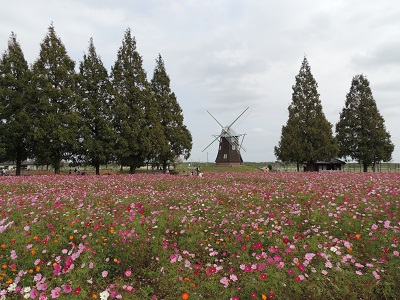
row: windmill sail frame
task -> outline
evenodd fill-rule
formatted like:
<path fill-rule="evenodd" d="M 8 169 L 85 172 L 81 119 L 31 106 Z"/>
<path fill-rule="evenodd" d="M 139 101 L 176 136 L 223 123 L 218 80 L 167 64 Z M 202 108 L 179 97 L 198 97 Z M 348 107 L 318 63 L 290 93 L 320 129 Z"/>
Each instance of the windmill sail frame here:
<path fill-rule="evenodd" d="M 217 165 L 240 165 L 244 162 L 240 150 L 246 151 L 242 146 L 244 138 L 246 134 L 239 134 L 234 131 L 232 127 L 242 116 L 249 108 L 248 106 L 229 126 L 223 126 L 208 110 L 207 112 L 217 123 L 222 129 L 220 135 L 213 135 L 215 138 L 208 146 L 204 148 L 203 152 L 209 147 L 216 141 L 219 140 L 219 146 L 217 156 L 215 161 Z"/>

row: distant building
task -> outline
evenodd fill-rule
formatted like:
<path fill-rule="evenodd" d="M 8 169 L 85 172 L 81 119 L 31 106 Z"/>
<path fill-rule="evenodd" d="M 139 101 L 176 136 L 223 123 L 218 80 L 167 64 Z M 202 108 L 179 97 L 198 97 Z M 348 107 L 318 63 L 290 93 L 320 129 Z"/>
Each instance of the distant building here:
<path fill-rule="evenodd" d="M 16 161 L 7 161 L 5 162 L 0 162 L 0 169 L 7 170 L 12 170 L 16 169 Z M 36 169 L 35 161 L 31 160 L 24 160 L 21 164 L 21 168 L 25 170 L 31 170 Z"/>
<path fill-rule="evenodd" d="M 309 164 L 305 164 L 304 169 L 305 173 L 307 171 L 317 172 L 330 171 L 341 171 L 343 166 L 346 164 L 345 162 L 336 158 L 333 158 L 329 161 L 319 161 Z"/>

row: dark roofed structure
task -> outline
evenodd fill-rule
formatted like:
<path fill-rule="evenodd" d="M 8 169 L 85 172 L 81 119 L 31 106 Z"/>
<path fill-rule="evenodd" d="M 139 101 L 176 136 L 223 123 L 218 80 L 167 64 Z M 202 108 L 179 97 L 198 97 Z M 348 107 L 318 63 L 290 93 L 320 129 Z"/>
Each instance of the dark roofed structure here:
<path fill-rule="evenodd" d="M 316 172 L 331 171 L 341 171 L 343 166 L 346 164 L 345 162 L 336 158 L 333 158 L 329 161 L 319 161 L 309 164 L 305 164 L 304 169 L 304 171 L 312 171 Z"/>

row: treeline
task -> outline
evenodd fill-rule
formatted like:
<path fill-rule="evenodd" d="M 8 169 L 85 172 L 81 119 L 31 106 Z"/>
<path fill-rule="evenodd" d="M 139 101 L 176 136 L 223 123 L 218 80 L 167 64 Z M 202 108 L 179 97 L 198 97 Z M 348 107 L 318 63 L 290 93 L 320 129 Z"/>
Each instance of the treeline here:
<path fill-rule="evenodd" d="M 340 114 L 339 120 L 335 127 L 336 135 L 332 134 L 332 126 L 325 117 L 317 89 L 318 85 L 313 76 L 306 57 L 304 57 L 299 73 L 296 77 L 292 95 L 292 101 L 288 108 L 289 116 L 287 123 L 282 128 L 281 139 L 275 149 L 275 156 L 284 163 L 296 163 L 298 171 L 301 164 L 305 164 L 306 168 L 318 161 L 330 161 L 334 156 L 359 162 L 363 167 L 365 173 L 370 165 L 375 171 L 375 165 L 381 161 L 390 162 L 394 148 L 391 138 L 385 127 L 384 120 L 377 107 L 366 77 L 361 74 L 353 77 L 349 93 L 346 96 L 345 104 Z"/>
<path fill-rule="evenodd" d="M 130 173 L 134 173 L 135 169 L 149 162 L 162 166 L 165 172 L 168 162 L 182 156 L 187 160 L 192 148 L 192 136 L 183 122 L 183 114 L 175 94 L 171 91 L 169 78 L 161 54 L 157 57 L 152 79 L 148 82 L 141 57 L 136 49 L 136 40 L 132 35 L 130 29 L 126 30 L 114 64 L 109 75 L 96 51 L 92 38 L 90 40 L 88 49 L 79 65 L 79 72 L 75 68 L 75 63 L 68 55 L 65 47 L 51 24 L 40 46 L 39 58 L 29 67 L 15 33 L 11 34 L 7 49 L 0 59 L 0 161 L 11 160 L 17 163 L 16 175 L 20 175 L 22 161 L 32 157 L 41 165 L 52 165 L 57 175 L 60 171 L 60 164 L 63 160 L 95 166 L 98 175 L 100 166 L 112 161 L 130 167 Z"/>

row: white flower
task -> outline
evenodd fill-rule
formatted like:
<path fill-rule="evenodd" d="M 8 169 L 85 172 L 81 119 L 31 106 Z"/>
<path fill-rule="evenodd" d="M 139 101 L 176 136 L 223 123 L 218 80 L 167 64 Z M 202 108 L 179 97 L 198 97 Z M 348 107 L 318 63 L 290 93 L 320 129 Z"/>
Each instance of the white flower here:
<path fill-rule="evenodd" d="M 332 247 L 329 249 L 333 252 L 336 252 L 337 250 L 337 248 L 333 247 Z"/>
<path fill-rule="evenodd" d="M 16 290 L 17 284 L 15 283 L 13 283 L 9 285 L 7 289 L 9 292 L 12 292 Z"/>
<path fill-rule="evenodd" d="M 24 287 L 23 292 L 25 293 L 29 293 L 31 290 L 31 288 L 29 287 Z"/>
<path fill-rule="evenodd" d="M 100 295 L 100 299 L 103 300 L 107 300 L 109 296 L 109 292 L 105 290 L 106 291 L 101 292 Z"/>

